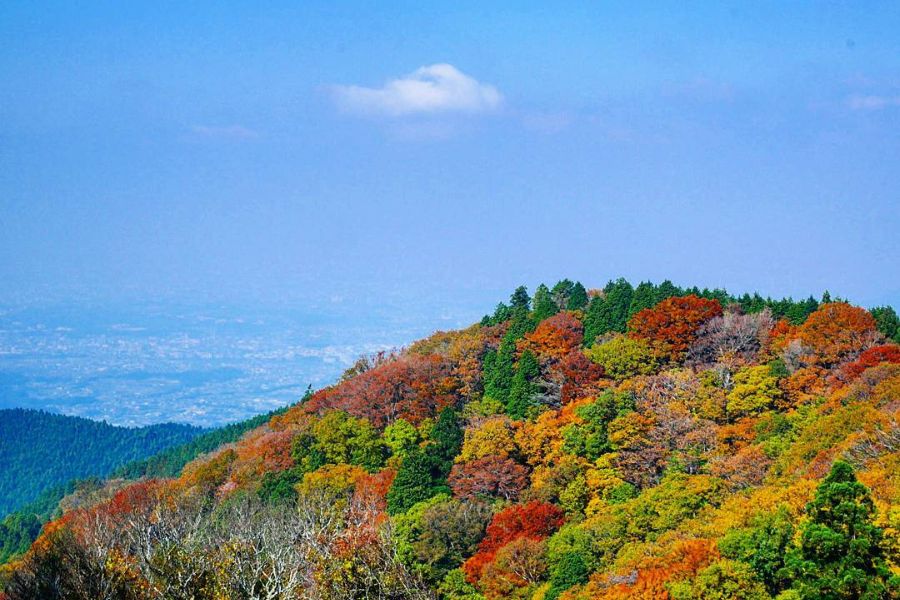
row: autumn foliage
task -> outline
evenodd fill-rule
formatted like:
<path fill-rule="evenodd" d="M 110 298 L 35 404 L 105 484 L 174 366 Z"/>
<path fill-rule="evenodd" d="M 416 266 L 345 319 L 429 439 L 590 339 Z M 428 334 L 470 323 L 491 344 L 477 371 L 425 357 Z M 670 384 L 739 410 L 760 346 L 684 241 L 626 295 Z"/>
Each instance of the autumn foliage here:
<path fill-rule="evenodd" d="M 29 552 L 0 574 L 8 599 L 109 597 L 139 600 L 188 597 L 200 600 L 253 597 L 335 600 L 347 598 L 440 598 L 450 600 L 544 600 L 744 598 L 763 600 L 821 597 L 817 573 L 875 592 L 871 599 L 897 597 L 891 573 L 900 573 L 900 347 L 889 342 L 872 314 L 844 302 L 734 297 L 723 291 L 615 281 L 588 296 L 581 285 L 565 280 L 553 287 L 541 286 L 532 300 L 523 286 L 480 323 L 460 331 L 438 332 L 404 350 L 360 358 L 334 386 L 319 390 L 237 441 L 192 461 L 176 479 L 110 483 L 66 498 L 62 517 L 47 524 Z M 840 535 L 844 517 L 871 542 L 836 557 L 821 549 L 822 537 Z"/>
<path fill-rule="evenodd" d="M 525 335 L 517 344 L 517 348 L 520 353 L 526 350 L 530 350 L 543 362 L 560 360 L 571 352 L 579 349 L 583 339 L 584 325 L 569 312 L 562 312 L 548 318 L 541 322 L 534 331 Z"/>
<path fill-rule="evenodd" d="M 810 360 L 819 365 L 828 367 L 853 358 L 864 350 L 876 343 L 879 335 L 875 320 L 866 310 L 843 302 L 837 302 L 822 305 L 818 310 L 811 314 L 799 329 L 798 338 L 810 355 Z"/>
<path fill-rule="evenodd" d="M 654 348 L 661 358 L 671 361 L 678 361 L 683 357 L 696 339 L 701 327 L 711 319 L 722 314 L 721 304 L 717 301 L 691 295 L 683 297 L 674 297 L 664 300 L 654 307 L 642 310 L 629 319 L 628 328 L 631 337 L 647 340 Z"/>
<path fill-rule="evenodd" d="M 452 468 L 448 482 L 455 495 L 461 498 L 468 499 L 483 497 L 494 497 L 509 500 L 517 500 L 521 491 L 527 486 L 528 469 L 508 458 L 501 458 L 494 456 L 487 456 L 467 463 L 456 465 Z"/>
<path fill-rule="evenodd" d="M 473 583 L 479 580 L 486 565 L 490 563 L 502 547 L 517 539 L 523 538 L 538 540 L 546 538 L 564 523 L 564 512 L 554 505 L 537 501 L 533 501 L 523 505 L 512 506 L 497 513 L 487 528 L 486 534 L 478 548 L 478 552 L 465 563 L 463 568 L 469 581 Z"/>
<path fill-rule="evenodd" d="M 443 408 L 455 405 L 459 399 L 459 381 L 452 376 L 453 368 L 449 361 L 438 355 L 410 355 L 396 358 L 352 378 L 339 385 L 324 389 L 314 395 L 302 408 L 308 413 L 321 413 L 328 410 L 342 410 L 356 417 L 368 419 L 375 427 L 383 427 L 401 418 L 415 424 L 435 415 Z"/>
<path fill-rule="evenodd" d="M 856 360 L 844 366 L 840 374 L 842 378 L 849 381 L 857 378 L 867 369 L 871 368 L 883 363 L 900 364 L 900 346 L 893 344 L 876 346 L 862 352 Z"/>

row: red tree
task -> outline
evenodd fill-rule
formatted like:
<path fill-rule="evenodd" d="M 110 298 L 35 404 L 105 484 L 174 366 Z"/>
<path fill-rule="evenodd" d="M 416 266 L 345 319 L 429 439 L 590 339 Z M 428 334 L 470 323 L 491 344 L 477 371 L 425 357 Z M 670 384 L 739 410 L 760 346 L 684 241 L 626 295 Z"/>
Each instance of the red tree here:
<path fill-rule="evenodd" d="M 439 355 L 404 355 L 366 371 L 333 387 L 321 390 L 303 405 L 307 412 L 319 414 L 332 410 L 342 410 L 356 417 L 368 419 L 374 426 L 381 428 L 400 418 L 416 424 L 457 402 L 460 382 L 452 375 L 452 364 Z"/>
<path fill-rule="evenodd" d="M 892 344 L 876 346 L 863 352 L 855 361 L 844 366 L 841 372 L 841 378 L 846 381 L 850 381 L 858 377 L 867 369 L 885 363 L 900 364 L 900 346 Z"/>
<path fill-rule="evenodd" d="M 250 434 L 236 448 L 237 458 L 235 468 L 246 470 L 250 473 L 261 473 L 271 471 L 281 471 L 289 469 L 295 465 L 291 456 L 291 445 L 293 437 L 293 432 L 285 431 L 261 431 L 258 435 Z"/>
<path fill-rule="evenodd" d="M 583 338 L 583 324 L 569 312 L 561 312 L 542 321 L 533 332 L 529 333 L 517 343 L 517 348 L 520 353 L 529 349 L 542 363 L 558 361 L 573 350 L 580 348 Z"/>
<path fill-rule="evenodd" d="M 561 382 L 560 395 L 560 404 L 565 405 L 575 400 L 595 395 L 606 386 L 601 380 L 604 375 L 603 367 L 593 362 L 581 350 L 574 350 L 562 358 L 550 371 L 550 377 L 558 376 Z"/>
<path fill-rule="evenodd" d="M 358 503 L 363 504 L 370 503 L 375 506 L 377 510 L 382 512 L 386 510 L 386 497 L 396 475 L 395 469 L 384 469 L 374 474 L 368 474 L 361 478 L 356 484 L 354 490 L 354 497 Z"/>
<path fill-rule="evenodd" d="M 527 485 L 528 470 L 511 459 L 488 456 L 469 462 L 455 465 L 451 471 L 448 483 L 457 497 L 469 499 L 481 496 L 489 496 L 502 498 L 508 500 L 516 500 L 521 492 Z"/>
<path fill-rule="evenodd" d="M 662 358 L 675 362 L 681 360 L 697 338 L 700 328 L 711 319 L 722 314 L 722 307 L 717 300 L 704 299 L 693 295 L 681 297 L 672 297 L 662 301 L 652 308 L 641 310 L 630 318 L 628 326 L 631 337 L 647 339 Z"/>
<path fill-rule="evenodd" d="M 480 579 L 485 566 L 492 562 L 498 550 L 513 540 L 524 538 L 538 540 L 546 538 L 564 523 L 564 511 L 553 504 L 537 501 L 533 501 L 523 505 L 511 506 L 497 513 L 487 528 L 485 537 L 481 542 L 477 553 L 464 563 L 463 569 L 469 582 L 475 583 Z"/>
<path fill-rule="evenodd" d="M 867 311 L 844 302 L 826 303 L 811 314 L 799 329 L 799 337 L 805 349 L 811 352 L 810 360 L 826 368 L 852 358 L 875 343 L 879 336 L 875 320 Z"/>

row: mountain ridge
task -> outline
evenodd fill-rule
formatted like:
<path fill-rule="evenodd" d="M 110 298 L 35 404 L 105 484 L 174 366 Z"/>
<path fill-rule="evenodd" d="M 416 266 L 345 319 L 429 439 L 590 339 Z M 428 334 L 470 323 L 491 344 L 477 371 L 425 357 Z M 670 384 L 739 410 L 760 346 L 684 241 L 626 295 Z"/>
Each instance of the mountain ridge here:
<path fill-rule="evenodd" d="M 0 409 L 0 453 L 5 459 L 0 474 L 0 514 L 4 515 L 34 499 L 41 491 L 72 479 L 94 476 L 103 477 L 111 474 L 114 469 L 139 458 L 154 454 L 164 448 L 190 440 L 203 432 L 201 428 L 180 424 L 166 423 L 134 428 L 117 426 L 101 421 L 25 408 Z"/>

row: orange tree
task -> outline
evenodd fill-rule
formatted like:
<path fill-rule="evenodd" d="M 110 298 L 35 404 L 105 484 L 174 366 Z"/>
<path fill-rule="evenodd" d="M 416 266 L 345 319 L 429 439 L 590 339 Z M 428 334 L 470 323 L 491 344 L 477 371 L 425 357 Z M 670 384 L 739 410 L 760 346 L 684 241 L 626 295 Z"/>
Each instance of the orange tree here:
<path fill-rule="evenodd" d="M 716 300 L 710 300 L 691 295 L 682 297 L 674 297 L 664 300 L 652 308 L 642 310 L 631 317 L 628 323 L 629 336 L 647 340 L 661 359 L 672 362 L 680 362 L 697 338 L 700 328 L 711 319 L 722 314 L 721 304 Z"/>

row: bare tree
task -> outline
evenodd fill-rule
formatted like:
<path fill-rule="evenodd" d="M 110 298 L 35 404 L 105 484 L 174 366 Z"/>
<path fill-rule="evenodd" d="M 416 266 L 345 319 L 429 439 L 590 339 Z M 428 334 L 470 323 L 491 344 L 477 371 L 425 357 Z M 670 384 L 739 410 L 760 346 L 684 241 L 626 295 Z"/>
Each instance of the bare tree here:
<path fill-rule="evenodd" d="M 869 462 L 879 460 L 882 456 L 900 451 L 900 419 L 897 418 L 900 411 L 900 402 L 895 402 L 885 408 L 891 412 L 887 421 L 862 434 L 845 455 L 849 462 L 859 469 L 864 468 Z"/>
<path fill-rule="evenodd" d="M 769 308 L 754 314 L 744 314 L 736 307 L 730 307 L 723 315 L 712 319 L 702 327 L 698 338 L 689 353 L 689 362 L 696 365 L 709 365 L 722 362 L 742 364 L 746 364 L 754 360 L 761 348 L 765 346 L 774 323 Z"/>

